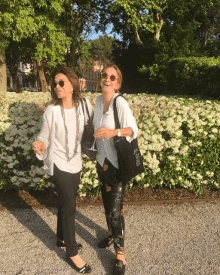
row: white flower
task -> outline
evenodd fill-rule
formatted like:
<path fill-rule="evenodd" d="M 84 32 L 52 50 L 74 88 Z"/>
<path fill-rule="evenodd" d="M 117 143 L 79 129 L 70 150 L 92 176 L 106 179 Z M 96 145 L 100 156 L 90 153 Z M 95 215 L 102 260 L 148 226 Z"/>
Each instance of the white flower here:
<path fill-rule="evenodd" d="M 88 171 L 82 176 L 86 177 L 84 178 L 89 177 L 91 171 L 90 170 Z"/>
<path fill-rule="evenodd" d="M 176 157 L 174 156 L 168 156 L 168 159 L 172 161 L 173 159 L 174 161 Z"/>
<path fill-rule="evenodd" d="M 11 163 L 6 166 L 9 166 L 7 167 L 11 169 L 12 167 L 13 169 L 14 163 L 11 162 Z"/>
<path fill-rule="evenodd" d="M 15 176 L 11 178 L 11 180 L 13 183 L 17 181 L 17 177 Z"/>
<path fill-rule="evenodd" d="M 94 183 L 97 187 L 99 184 L 99 183 L 98 179 L 96 179 L 95 178 Z"/>
<path fill-rule="evenodd" d="M 209 136 L 211 139 L 215 139 L 216 137 L 214 135 L 210 134 Z"/>
<path fill-rule="evenodd" d="M 8 156 L 6 159 L 7 162 L 12 162 L 13 160 L 12 156 Z"/>
<path fill-rule="evenodd" d="M 213 133 L 217 133 L 218 131 L 218 129 L 214 128 L 212 130 Z"/>

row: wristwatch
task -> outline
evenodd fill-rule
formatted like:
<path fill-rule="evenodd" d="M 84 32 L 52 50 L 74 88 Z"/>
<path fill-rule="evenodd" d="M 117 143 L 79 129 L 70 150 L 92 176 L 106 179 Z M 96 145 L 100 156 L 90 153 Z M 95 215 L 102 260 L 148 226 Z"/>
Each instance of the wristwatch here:
<path fill-rule="evenodd" d="M 117 131 L 117 136 L 120 137 L 121 135 L 120 129 L 117 129 L 118 133 Z"/>

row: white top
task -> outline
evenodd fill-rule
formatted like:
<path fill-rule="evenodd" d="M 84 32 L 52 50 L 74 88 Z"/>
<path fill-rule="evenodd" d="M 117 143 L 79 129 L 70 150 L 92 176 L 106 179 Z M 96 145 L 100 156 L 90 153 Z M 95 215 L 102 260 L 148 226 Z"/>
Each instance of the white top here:
<path fill-rule="evenodd" d="M 54 162 L 59 169 L 66 172 L 72 173 L 76 173 L 80 171 L 82 166 L 81 149 L 81 144 L 78 144 L 77 149 L 77 153 L 75 157 L 73 157 L 74 149 L 75 151 L 76 133 L 76 109 L 75 107 L 71 109 L 64 109 L 65 121 L 68 131 L 68 141 L 69 153 L 69 157 L 72 158 L 70 161 L 68 161 L 65 148 L 65 134 L 64 123 L 62 115 L 61 110 L 57 112 L 57 118 L 55 123 L 55 127 L 54 152 Z M 82 135 L 81 131 L 80 130 L 80 135 Z"/>
<path fill-rule="evenodd" d="M 76 109 L 79 113 L 79 140 L 80 142 L 77 149 L 77 154 L 69 162 L 66 155 L 65 144 L 65 134 L 64 123 L 62 115 L 60 106 L 49 105 L 46 109 L 43 116 L 43 125 L 40 133 L 37 138 L 38 141 L 42 141 L 46 144 L 46 149 L 43 155 L 36 154 L 39 160 L 44 160 L 44 167 L 48 173 L 48 174 L 53 175 L 53 167 L 55 163 L 60 170 L 71 173 L 77 173 L 81 170 L 82 166 L 81 140 L 84 128 L 85 123 L 84 114 L 80 103 L 78 107 L 75 107 L 71 109 L 64 109 L 65 118 L 65 122 L 67 126 L 68 132 L 68 136 L 69 156 L 72 157 L 74 152 L 75 147 L 76 131 Z M 86 99 L 90 115 L 91 117 L 93 114 L 92 107 L 88 99 Z M 87 114 L 86 109 L 84 106 L 85 115 L 87 121 Z"/>
<path fill-rule="evenodd" d="M 104 128 L 115 129 L 115 125 L 113 105 L 114 98 L 119 94 L 117 92 L 111 100 L 109 106 L 109 110 L 103 115 L 104 104 L 102 95 L 97 98 L 93 122 L 95 128 Z M 118 97 L 116 101 L 116 106 L 118 113 L 119 123 L 121 128 L 125 128 L 129 127 L 133 130 L 133 135 L 125 138 L 130 142 L 137 137 L 138 133 L 138 128 L 130 108 L 128 103 L 123 97 Z M 96 139 L 97 149 L 98 150 L 96 158 L 99 164 L 103 166 L 105 158 L 109 160 L 115 168 L 119 168 L 118 163 L 117 153 L 116 149 L 114 145 L 114 138 L 107 139 Z"/>

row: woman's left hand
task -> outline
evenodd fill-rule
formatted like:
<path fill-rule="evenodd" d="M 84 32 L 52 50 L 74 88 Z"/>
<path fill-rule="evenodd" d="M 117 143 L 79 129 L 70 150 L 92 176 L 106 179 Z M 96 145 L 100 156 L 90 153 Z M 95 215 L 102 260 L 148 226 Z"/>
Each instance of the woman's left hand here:
<path fill-rule="evenodd" d="M 102 139 L 106 139 L 111 138 L 117 135 L 117 130 L 115 129 L 103 128 L 99 128 L 94 135 L 95 138 Z"/>

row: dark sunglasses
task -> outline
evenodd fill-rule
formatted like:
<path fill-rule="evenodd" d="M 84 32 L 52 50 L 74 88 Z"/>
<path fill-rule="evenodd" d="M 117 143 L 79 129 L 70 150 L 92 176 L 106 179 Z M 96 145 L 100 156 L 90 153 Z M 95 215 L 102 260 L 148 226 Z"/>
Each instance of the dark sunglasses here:
<path fill-rule="evenodd" d="M 52 82 L 52 86 L 54 89 L 57 85 L 58 83 L 60 87 L 64 87 L 65 83 L 66 82 L 68 81 L 65 81 L 61 80 L 57 82 L 55 80 Z"/>
<path fill-rule="evenodd" d="M 104 72 L 104 73 L 101 74 L 101 79 L 107 79 L 107 76 L 109 76 L 111 81 L 115 81 L 116 80 L 116 76 L 114 75 L 110 75 Z"/>

